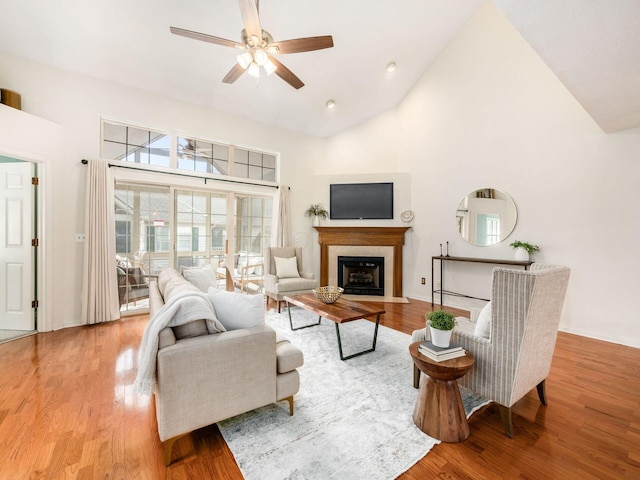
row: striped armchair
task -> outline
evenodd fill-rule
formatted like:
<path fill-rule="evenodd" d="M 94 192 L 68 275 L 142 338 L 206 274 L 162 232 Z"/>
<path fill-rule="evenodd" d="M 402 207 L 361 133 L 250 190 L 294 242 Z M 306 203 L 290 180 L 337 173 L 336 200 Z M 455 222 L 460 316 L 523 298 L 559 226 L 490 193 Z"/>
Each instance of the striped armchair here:
<path fill-rule="evenodd" d="M 546 406 L 545 380 L 549 372 L 555 346 L 559 323 L 570 272 L 569 268 L 555 265 L 532 264 L 530 271 L 497 268 L 493 270 L 491 323 L 489 340 L 475 335 L 473 322 L 465 318 L 458 318 L 458 326 L 454 329 L 452 341 L 460 344 L 474 355 L 476 361 L 474 367 L 462 378 L 458 380 L 460 384 L 498 404 L 506 434 L 513 438 L 511 407 L 536 386 L 541 403 Z M 427 340 L 428 332 L 423 329 L 414 332 L 413 341 Z M 418 386 L 419 378 L 414 369 L 414 386 Z"/>

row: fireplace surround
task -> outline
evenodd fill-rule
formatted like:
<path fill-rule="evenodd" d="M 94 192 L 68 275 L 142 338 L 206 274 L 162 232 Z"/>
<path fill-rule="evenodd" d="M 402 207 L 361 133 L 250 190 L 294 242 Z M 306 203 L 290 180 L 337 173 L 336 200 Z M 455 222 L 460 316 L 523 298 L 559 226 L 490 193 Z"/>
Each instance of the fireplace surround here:
<path fill-rule="evenodd" d="M 403 297 L 402 278 L 404 233 L 411 227 L 340 227 L 318 226 L 314 227 L 318 232 L 318 241 L 320 245 L 320 285 L 337 284 L 337 256 L 383 256 L 385 260 L 385 296 Z"/>

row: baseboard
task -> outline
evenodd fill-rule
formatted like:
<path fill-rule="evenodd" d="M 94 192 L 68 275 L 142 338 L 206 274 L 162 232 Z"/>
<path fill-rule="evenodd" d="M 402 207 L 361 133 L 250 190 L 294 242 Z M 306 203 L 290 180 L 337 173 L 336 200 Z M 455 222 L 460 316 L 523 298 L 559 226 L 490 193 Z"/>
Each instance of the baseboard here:
<path fill-rule="evenodd" d="M 54 324 L 52 330 L 53 331 L 60 330 L 62 329 L 76 327 L 81 326 L 84 324 L 77 322 L 65 322 L 61 324 Z"/>
<path fill-rule="evenodd" d="M 561 325 L 560 324 L 559 331 L 589 338 L 632 347 L 636 348 L 640 348 L 640 340 L 632 339 L 625 337 L 614 335 L 609 335 L 595 334 L 592 332 L 577 328 L 574 328 Z"/>

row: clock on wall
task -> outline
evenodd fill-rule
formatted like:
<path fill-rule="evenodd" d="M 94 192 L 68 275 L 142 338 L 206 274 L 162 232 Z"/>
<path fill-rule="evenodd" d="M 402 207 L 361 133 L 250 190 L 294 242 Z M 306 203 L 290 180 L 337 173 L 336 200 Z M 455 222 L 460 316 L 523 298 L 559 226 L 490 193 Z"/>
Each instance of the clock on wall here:
<path fill-rule="evenodd" d="M 411 210 L 406 210 L 402 211 L 400 216 L 402 221 L 406 223 L 409 223 L 413 221 L 415 216 L 413 211 Z"/>

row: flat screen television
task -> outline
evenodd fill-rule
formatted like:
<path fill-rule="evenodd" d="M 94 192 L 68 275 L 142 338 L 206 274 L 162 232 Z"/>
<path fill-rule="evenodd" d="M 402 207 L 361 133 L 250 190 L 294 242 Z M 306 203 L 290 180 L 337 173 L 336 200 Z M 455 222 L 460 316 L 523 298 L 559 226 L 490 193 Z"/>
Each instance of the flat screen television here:
<path fill-rule="evenodd" d="M 386 183 L 330 184 L 330 219 L 393 219 L 393 182 Z"/>

